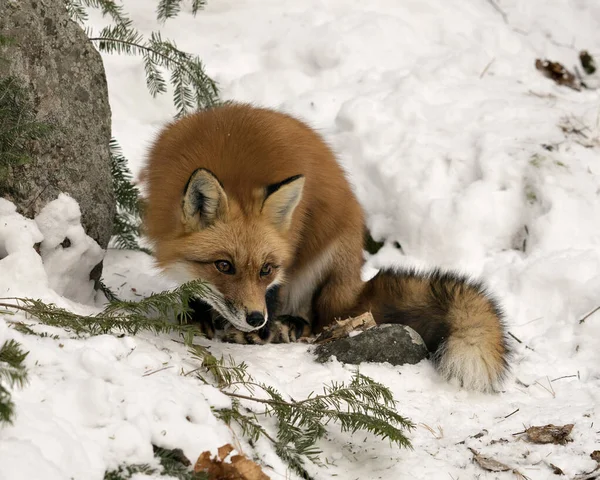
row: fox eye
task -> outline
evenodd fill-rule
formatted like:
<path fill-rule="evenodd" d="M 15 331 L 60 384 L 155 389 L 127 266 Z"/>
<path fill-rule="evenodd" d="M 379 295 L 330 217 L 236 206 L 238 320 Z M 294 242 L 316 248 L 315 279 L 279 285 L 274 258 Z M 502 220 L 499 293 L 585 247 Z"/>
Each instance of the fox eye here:
<path fill-rule="evenodd" d="M 268 263 L 267 263 L 263 265 L 260 271 L 260 276 L 262 277 L 270 275 L 272 273 L 272 269 L 273 269 L 272 265 Z"/>
<path fill-rule="evenodd" d="M 236 272 L 231 262 L 224 260 L 219 260 L 215 262 L 215 264 L 216 268 L 222 273 L 230 275 L 232 275 Z"/>

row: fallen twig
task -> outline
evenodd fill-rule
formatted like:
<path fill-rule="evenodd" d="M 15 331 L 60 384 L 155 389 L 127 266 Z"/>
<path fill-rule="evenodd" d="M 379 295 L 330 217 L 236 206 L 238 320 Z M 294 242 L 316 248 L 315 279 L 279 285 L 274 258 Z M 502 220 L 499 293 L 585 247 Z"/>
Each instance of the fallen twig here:
<path fill-rule="evenodd" d="M 579 320 L 579 324 L 581 324 L 585 322 L 585 320 L 591 316 L 596 312 L 600 310 L 600 306 L 597 306 L 591 311 L 585 315 Z"/>
<path fill-rule="evenodd" d="M 444 436 L 442 428 L 438 425 L 437 428 L 437 432 L 431 427 L 428 425 L 424 423 L 420 423 L 418 424 L 427 430 L 437 439 L 442 439 Z"/>
<path fill-rule="evenodd" d="M 565 375 L 567 376 L 562 376 L 554 379 L 550 381 L 552 382 L 563 379 L 568 378 L 578 377 L 578 375 Z"/>
<path fill-rule="evenodd" d="M 160 368 L 143 374 L 142 376 L 144 377 L 152 375 L 161 371 L 173 368 L 173 366 L 166 366 L 161 368 Z"/>
<path fill-rule="evenodd" d="M 343 320 L 338 320 L 330 326 L 325 328 L 317 337 L 314 341 L 315 344 L 323 344 L 334 340 L 340 338 L 348 336 L 351 332 L 358 331 L 364 331 L 376 326 L 375 320 L 370 312 L 365 312 L 363 314 Z"/>
<path fill-rule="evenodd" d="M 522 344 L 526 347 L 525 348 L 535 351 L 533 348 L 526 344 L 512 333 L 513 332 L 508 331 L 507 334 L 520 344 Z"/>
<path fill-rule="evenodd" d="M 508 418 L 514 414 L 520 411 L 520 409 L 518 408 L 512 412 L 504 417 L 505 419 Z"/>
<path fill-rule="evenodd" d="M 541 382 L 537 381 L 534 383 L 537 384 L 541 387 L 543 388 L 551 394 L 554 399 L 556 397 L 556 393 L 554 390 L 548 377 L 546 377 L 550 388 L 548 388 L 540 383 Z"/>
<path fill-rule="evenodd" d="M 545 59 L 536 59 L 535 64 L 536 69 L 540 71 L 543 75 L 552 80 L 559 85 L 568 87 L 579 92 L 581 89 L 581 85 L 576 76 L 564 67 L 562 64 Z"/>
<path fill-rule="evenodd" d="M 486 74 L 488 70 L 494 62 L 496 58 L 495 57 L 490 60 L 481 73 L 479 77 L 481 79 Z"/>
<path fill-rule="evenodd" d="M 511 471 L 519 480 L 528 479 L 528 478 L 517 470 L 494 459 L 482 455 L 474 449 L 470 448 L 469 449 L 473 454 L 473 460 L 482 468 L 487 471 L 496 472 Z"/>

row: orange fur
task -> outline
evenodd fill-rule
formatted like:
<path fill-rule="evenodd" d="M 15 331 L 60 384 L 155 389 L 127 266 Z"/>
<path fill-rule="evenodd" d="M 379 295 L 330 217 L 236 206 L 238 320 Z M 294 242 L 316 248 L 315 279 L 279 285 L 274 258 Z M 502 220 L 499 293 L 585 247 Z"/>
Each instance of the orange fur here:
<path fill-rule="evenodd" d="M 364 285 L 361 278 L 364 219 L 362 209 L 331 150 L 314 130 L 291 116 L 271 110 L 242 104 L 229 104 L 190 115 L 168 125 L 159 135 L 150 150 L 142 178 L 146 186 L 145 233 L 153 244 L 158 265 L 181 281 L 201 278 L 210 284 L 219 298 L 213 306 L 235 327 L 244 332 L 254 330 L 244 320 L 252 311 L 267 315 L 266 295 L 269 288 L 279 283 L 277 315 L 304 317 L 315 334 L 337 318 L 349 316 L 361 307 L 384 312 L 388 306 L 402 310 L 411 305 L 431 306 L 432 279 L 425 275 L 410 281 L 400 272 L 386 282 L 376 279 Z M 428 320 L 426 308 L 413 326 L 423 335 L 440 323 L 448 327 L 450 338 L 440 338 L 434 353 L 447 356 L 437 365 L 450 365 L 452 358 L 492 366 L 470 369 L 480 379 L 466 382 L 471 388 L 486 389 L 502 376 L 507 366 L 500 311 L 492 310 L 477 317 L 477 309 L 486 308 L 486 292 L 460 288 L 448 297 L 449 307 L 442 317 Z M 459 337 L 476 342 L 482 339 L 486 335 L 477 354 L 466 355 L 459 347 Z M 235 275 L 225 274 L 214 267 L 222 259 L 235 265 Z M 448 376 L 466 377 L 470 373 L 458 367 L 448 370 Z M 288 328 L 277 338 L 294 339 L 293 329 Z M 257 273 L 266 265 L 274 267 L 268 276 Z M 274 341 L 272 337 L 255 337 L 255 343 Z M 411 324 L 403 316 L 397 314 L 394 321 Z M 386 315 L 376 315 L 380 323 L 386 322 Z M 467 281 L 454 278 L 453 282 L 463 285 Z M 478 322 L 484 322 L 489 328 L 478 328 Z M 450 278 L 440 282 L 450 286 Z M 484 379 L 483 370 L 492 372 Z"/>

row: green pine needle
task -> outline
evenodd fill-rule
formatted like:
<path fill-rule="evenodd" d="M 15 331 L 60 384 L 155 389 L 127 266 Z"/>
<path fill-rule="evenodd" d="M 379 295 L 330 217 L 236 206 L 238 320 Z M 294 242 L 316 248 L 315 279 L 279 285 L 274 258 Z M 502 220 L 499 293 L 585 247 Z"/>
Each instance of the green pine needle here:
<path fill-rule="evenodd" d="M 180 13 L 181 9 L 181 0 L 159 0 L 156 12 L 157 12 L 157 20 L 163 23 L 168 19 L 176 17 Z M 207 2 L 204 0 L 192 0 L 192 15 L 196 15 L 198 11 L 204 7 Z"/>
<path fill-rule="evenodd" d="M 29 352 L 23 352 L 19 343 L 12 339 L 5 342 L 0 349 L 0 424 L 5 423 L 12 423 L 14 415 L 14 404 L 11 399 L 10 389 L 15 387 L 23 387 L 27 381 L 27 373 L 24 362 Z"/>
<path fill-rule="evenodd" d="M 237 364 L 231 357 L 218 359 L 202 346 L 192 344 L 193 335 L 199 331 L 188 323 L 192 313 L 189 305 L 192 298 L 210 299 L 211 292 L 200 280 L 185 284 L 172 291 L 167 291 L 152 295 L 139 301 L 112 300 L 99 314 L 89 316 L 80 315 L 52 305 L 45 304 L 39 300 L 25 298 L 11 299 L 13 303 L 0 303 L 0 313 L 12 313 L 16 308 L 38 318 L 41 323 L 62 328 L 80 334 L 97 335 L 118 332 L 133 335 L 142 331 L 161 333 L 177 332 L 182 334 L 193 358 L 199 361 L 199 367 L 186 375 L 194 374 L 203 382 L 213 386 L 231 398 L 231 408 L 214 410 L 215 415 L 228 424 L 234 424 L 239 427 L 243 436 L 253 444 L 261 438 L 267 439 L 281 458 L 303 478 L 311 478 L 305 466 L 306 459 L 319 464 L 321 452 L 316 444 L 326 435 L 329 423 L 337 424 L 343 432 L 365 431 L 401 447 L 412 447 L 405 433 L 415 427 L 411 422 L 396 411 L 396 403 L 390 390 L 383 385 L 357 372 L 349 383 L 335 382 L 324 386 L 322 393 L 310 395 L 302 400 L 288 399 L 271 386 L 254 381 L 245 363 Z M 14 365 L 20 365 L 26 356 L 9 343 L 3 351 L 14 367 L 4 376 L 14 382 L 19 382 L 21 370 L 15 370 Z M 132 473 L 144 471 L 135 466 L 122 466 L 118 471 L 107 472 L 108 478 L 129 478 Z M 273 435 L 259 421 L 260 416 L 269 416 L 276 420 L 276 431 Z M 180 324 L 172 323 L 172 318 L 180 318 Z M 260 406 L 262 410 L 251 410 L 249 406 Z M 180 473 L 189 474 L 188 469 L 183 469 Z M 23 331 L 27 334 L 28 326 Z"/>
<path fill-rule="evenodd" d="M 32 160 L 30 149 L 32 141 L 46 138 L 52 130 L 52 125 L 37 120 L 33 104 L 30 100 L 26 90 L 15 77 L 0 78 L 0 196 L 6 187 L 4 183 L 12 168 L 22 165 Z"/>
<path fill-rule="evenodd" d="M 142 247 L 137 243 L 140 235 L 141 215 L 142 208 L 139 194 L 139 190 L 132 182 L 132 175 L 128 167 L 128 163 L 122 152 L 121 148 L 114 138 L 110 142 L 111 170 L 114 191 L 117 202 L 117 210 L 113 222 L 113 234 L 110 244 L 111 248 L 117 248 L 142 251 L 149 254 L 152 252 Z"/>
<path fill-rule="evenodd" d="M 64 0 L 67 11 L 71 18 L 84 27 L 88 36 L 96 45 L 100 52 L 137 56 L 141 57 L 145 73 L 147 89 L 153 97 L 166 93 L 168 86 L 164 71 L 170 72 L 169 80 L 173 93 L 173 103 L 177 110 L 176 118 L 198 109 L 208 108 L 219 104 L 217 84 L 205 73 L 203 64 L 198 57 L 179 50 L 174 42 L 162 38 L 160 32 L 152 32 L 147 40 L 135 27 L 123 7 L 114 0 Z M 127 162 L 114 138 L 111 142 L 111 163 L 117 207 L 110 246 L 114 248 L 138 250 L 150 253 L 148 249 L 140 247 L 139 243 L 141 219 L 140 210 L 139 191 L 132 183 L 131 174 L 127 166 Z M 158 21 L 163 22 L 178 15 L 181 10 L 181 0 L 158 0 L 156 12 Z M 112 23 L 101 30 L 98 35 L 94 35 L 91 28 L 85 25 L 88 19 L 87 8 L 99 9 L 103 15 L 111 19 Z M 205 0 L 192 0 L 191 9 L 194 16 L 205 4 Z M 16 164 L 27 161 L 27 156 L 11 154 L 10 162 Z M 2 166 L 0 162 L 0 180 L 3 174 Z"/>
<path fill-rule="evenodd" d="M 128 213 L 139 216 L 141 211 L 139 199 L 139 191 L 137 187 L 132 184 L 133 177 L 128 167 L 128 161 L 124 156 L 121 148 L 116 140 L 112 138 L 109 145 L 111 158 L 111 171 L 113 179 L 115 194 L 119 201 L 119 206 Z"/>
<path fill-rule="evenodd" d="M 202 347 L 193 345 L 189 348 L 193 356 L 201 361 L 203 369 L 210 374 L 220 391 L 232 399 L 232 408 L 215 410 L 215 415 L 228 424 L 238 424 L 242 434 L 254 443 L 261 437 L 268 439 L 273 445 L 278 455 L 297 473 L 303 478 L 311 478 L 305 467 L 305 458 L 319 464 L 320 449 L 315 445 L 327 432 L 327 426 L 330 422 L 338 424 L 343 432 L 367 431 L 400 447 L 412 448 L 405 432 L 413 429 L 415 424 L 396 412 L 396 403 L 390 390 L 383 385 L 357 372 L 350 383 L 336 382 L 323 387 L 323 394 L 310 396 L 303 400 L 287 400 L 275 389 L 268 385 L 255 382 L 248 373 L 246 364 L 236 365 L 230 360 L 218 359 Z M 259 424 L 257 415 L 272 416 L 277 420 L 277 434 L 272 436 Z M 241 406 L 241 401 L 262 405 L 265 409 L 257 414 Z M 205 383 L 211 383 L 198 370 L 194 372 Z M 254 390 L 261 390 L 267 397 L 259 397 Z M 238 388 L 245 388 L 250 394 L 239 393 Z"/>
<path fill-rule="evenodd" d="M 114 0 L 63 0 L 68 13 L 71 18 L 78 23 L 83 24 L 89 19 L 86 8 L 92 8 L 101 10 L 103 16 L 109 16 L 116 23 L 123 23 L 127 21 L 127 17 L 122 6 L 117 4 Z"/>
<path fill-rule="evenodd" d="M 170 81 L 173 88 L 173 101 L 177 111 L 177 118 L 194 110 L 212 107 L 218 103 L 218 91 L 216 83 L 205 73 L 203 64 L 198 57 L 179 50 L 173 41 L 162 38 L 160 32 L 152 32 L 148 39 L 144 39 L 143 35 L 134 28 L 131 20 L 127 19 L 122 22 L 107 26 L 100 31 L 98 35 L 90 38 L 98 47 L 101 52 L 122 54 L 142 57 L 146 75 L 146 83 L 149 91 L 153 96 L 167 92 L 166 82 L 161 69 L 165 69 L 171 72 Z"/>
<path fill-rule="evenodd" d="M 157 469 L 153 468 L 146 464 L 134 464 L 132 465 L 121 465 L 116 469 L 105 472 L 103 479 L 106 480 L 128 480 L 132 478 L 132 476 L 138 474 L 153 475 L 157 473 Z"/>
<path fill-rule="evenodd" d="M 12 309 L 23 311 L 37 318 L 41 323 L 71 331 L 79 335 L 97 335 L 117 332 L 130 335 L 135 335 L 143 331 L 149 331 L 158 334 L 177 332 L 183 335 L 187 343 L 191 343 L 192 336 L 199 331 L 192 325 L 187 324 L 192 311 L 188 304 L 192 297 L 200 297 L 211 296 L 209 292 L 201 281 L 194 281 L 185 284 L 172 291 L 166 291 L 152 295 L 138 302 L 115 300 L 109 303 L 101 313 L 90 315 L 81 315 L 59 307 L 53 304 L 46 304 L 40 300 L 28 298 L 15 298 L 1 299 L 0 307 L 4 308 L 0 313 L 10 313 Z M 179 318 L 181 323 L 173 323 L 172 318 Z M 7 299 L 14 303 L 6 303 Z"/>

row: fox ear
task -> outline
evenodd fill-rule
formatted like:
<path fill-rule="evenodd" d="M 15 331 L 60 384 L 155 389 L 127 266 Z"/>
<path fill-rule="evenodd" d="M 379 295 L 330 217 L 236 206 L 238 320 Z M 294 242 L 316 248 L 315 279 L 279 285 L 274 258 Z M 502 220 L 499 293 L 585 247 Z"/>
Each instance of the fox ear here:
<path fill-rule="evenodd" d="M 227 196 L 220 183 L 213 173 L 206 169 L 201 168 L 194 171 L 191 175 L 185 187 L 182 202 L 182 221 L 187 231 L 197 231 L 206 228 L 215 222 L 218 218 L 222 218 L 227 215 L 228 209 L 228 205 Z"/>
<path fill-rule="evenodd" d="M 300 201 L 302 196 L 305 179 L 303 175 L 297 175 L 286 179 L 281 182 L 266 187 L 265 198 L 261 212 L 269 221 L 276 228 L 281 231 L 287 231 L 290 226 L 293 213 Z"/>

